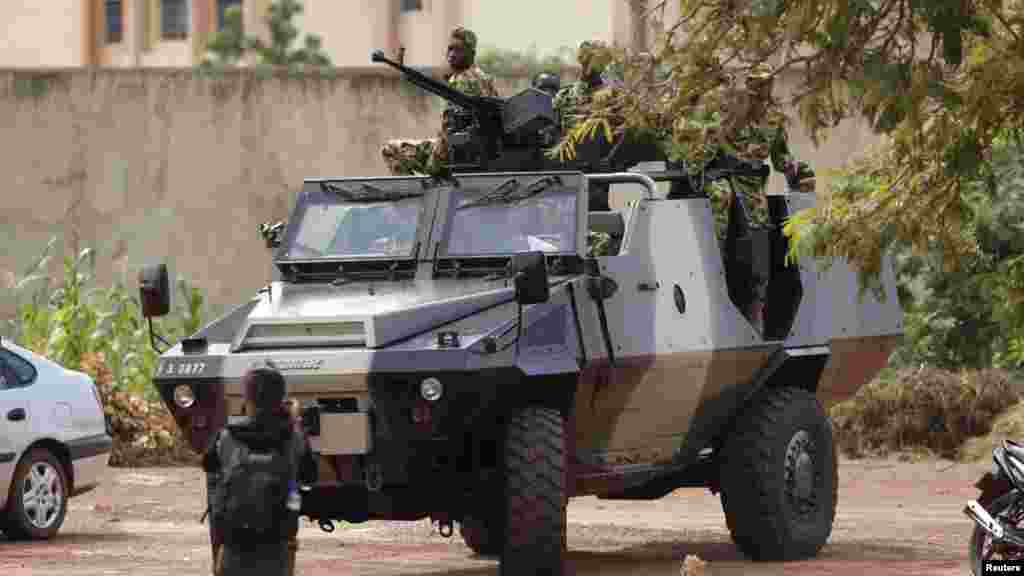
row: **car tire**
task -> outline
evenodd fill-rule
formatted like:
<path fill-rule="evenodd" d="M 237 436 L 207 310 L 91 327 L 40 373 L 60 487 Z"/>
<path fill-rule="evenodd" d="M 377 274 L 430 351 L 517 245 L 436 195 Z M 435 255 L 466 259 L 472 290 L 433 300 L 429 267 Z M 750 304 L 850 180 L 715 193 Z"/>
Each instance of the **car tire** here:
<path fill-rule="evenodd" d="M 539 407 L 528 407 L 511 418 L 506 428 L 505 445 L 505 539 L 500 565 L 500 574 L 561 576 L 564 572 L 564 552 L 566 537 L 566 509 L 567 501 L 566 446 L 563 419 L 560 411 Z"/>
<path fill-rule="evenodd" d="M 739 418 L 737 428 L 726 444 L 721 467 L 721 500 L 732 539 L 747 557 L 760 561 L 787 561 L 815 557 L 830 537 L 835 516 L 838 493 L 837 460 L 830 421 L 814 395 L 806 390 L 786 387 L 767 390 L 757 395 Z"/>
<path fill-rule="evenodd" d="M 9 494 L 5 532 L 9 538 L 16 540 L 45 540 L 51 538 L 57 534 L 66 516 L 68 501 L 68 482 L 64 467 L 56 456 L 44 448 L 34 448 L 25 454 L 15 469 Z"/>

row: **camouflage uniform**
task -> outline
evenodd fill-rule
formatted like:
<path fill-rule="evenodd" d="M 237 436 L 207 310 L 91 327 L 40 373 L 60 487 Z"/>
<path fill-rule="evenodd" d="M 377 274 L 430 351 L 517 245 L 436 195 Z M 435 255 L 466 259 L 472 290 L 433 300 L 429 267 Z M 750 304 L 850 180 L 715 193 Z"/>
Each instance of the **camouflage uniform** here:
<path fill-rule="evenodd" d="M 606 45 L 599 41 L 588 41 L 581 44 L 577 53 L 577 61 L 581 68 L 581 78 L 568 86 L 560 89 L 554 97 L 553 106 L 554 110 L 558 115 L 563 133 L 569 130 L 576 124 L 581 108 L 587 105 L 595 92 L 605 86 L 604 78 L 595 87 L 586 77 L 591 74 L 600 74 L 608 64 L 609 58 Z"/>
<path fill-rule="evenodd" d="M 588 231 L 587 236 L 587 257 L 593 257 L 613 255 L 617 254 L 620 248 L 622 238 L 618 236 L 614 236 L 606 232 Z"/>
<path fill-rule="evenodd" d="M 799 181 L 798 187 L 801 192 L 814 192 L 813 176 L 806 163 L 796 161 L 789 147 L 785 116 L 778 110 L 770 109 L 754 122 L 741 127 L 737 136 L 727 146 L 727 152 L 747 161 L 769 162 L 772 170 L 785 174 L 789 183 Z M 767 178 L 747 176 L 732 177 L 732 189 L 727 181 L 721 180 L 709 185 L 707 191 L 715 219 L 715 232 L 719 240 L 724 240 L 727 226 L 728 212 L 733 190 L 741 200 L 751 228 L 767 228 L 771 225 L 766 192 Z M 767 96 L 762 90 L 767 89 L 770 97 L 771 70 L 762 64 L 750 75 L 747 85 L 751 87 L 751 98 L 759 98 Z"/>
<path fill-rule="evenodd" d="M 571 130 L 578 121 L 583 110 L 589 103 L 595 92 L 607 86 L 605 79 L 601 77 L 597 82 L 593 82 L 593 75 L 603 73 L 610 60 L 610 55 L 605 44 L 599 41 L 584 41 L 577 50 L 577 61 L 581 68 L 581 74 L 578 80 L 558 90 L 553 99 L 553 108 L 558 116 L 561 130 L 563 134 Z M 604 256 L 617 253 L 621 239 L 604 232 L 587 231 L 587 256 Z M 606 184 L 591 184 L 589 209 L 593 211 L 610 211 L 607 198 L 610 187 Z"/>
<path fill-rule="evenodd" d="M 446 135 L 450 131 L 453 114 L 460 112 L 460 107 L 446 100 L 442 116 L 442 128 L 439 137 L 431 139 L 415 140 L 393 140 L 386 142 L 381 151 L 384 161 L 392 175 L 436 175 L 442 173 L 446 162 L 448 149 Z M 477 39 L 473 32 L 460 27 L 455 29 L 451 34 L 452 38 L 460 40 L 465 47 L 470 66 L 464 70 L 453 72 L 447 79 L 447 84 L 452 88 L 471 96 L 499 97 L 491 76 L 472 63 L 475 58 Z"/>

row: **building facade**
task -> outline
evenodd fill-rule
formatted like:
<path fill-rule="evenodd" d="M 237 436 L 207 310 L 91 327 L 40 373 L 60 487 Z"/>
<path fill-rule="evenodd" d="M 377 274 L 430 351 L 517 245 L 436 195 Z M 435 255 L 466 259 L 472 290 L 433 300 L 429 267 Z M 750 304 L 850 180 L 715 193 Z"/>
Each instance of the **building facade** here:
<path fill-rule="evenodd" d="M 581 40 L 594 39 L 623 43 L 630 42 L 630 0 L 519 0 L 512 2 L 501 0 L 302 0 L 305 12 L 297 19 L 300 31 L 321 35 L 324 49 L 338 67 L 368 66 L 371 50 L 382 49 L 392 54 L 402 45 L 408 63 L 415 66 L 442 66 L 448 33 L 454 27 L 462 24 L 478 32 L 481 45 L 513 50 L 535 49 L 542 54 L 577 45 Z M 266 39 L 269 33 L 264 20 L 272 0 L 4 0 L 0 5 L 0 16 L 7 24 L 6 34 L 0 41 L 0 67 L 190 67 L 203 60 L 209 35 L 220 28 L 226 8 L 240 6 L 246 32 Z"/>

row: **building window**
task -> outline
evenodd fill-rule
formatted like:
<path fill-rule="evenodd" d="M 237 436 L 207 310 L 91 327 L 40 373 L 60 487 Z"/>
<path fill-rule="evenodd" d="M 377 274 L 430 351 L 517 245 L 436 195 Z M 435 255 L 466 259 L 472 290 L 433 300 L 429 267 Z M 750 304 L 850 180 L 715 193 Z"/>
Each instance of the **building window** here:
<path fill-rule="evenodd" d="M 217 30 L 222 30 L 224 26 L 225 16 L 228 8 L 235 6 L 241 8 L 242 0 L 217 0 Z"/>
<path fill-rule="evenodd" d="M 423 0 L 400 0 L 400 11 L 402 12 L 419 11 L 423 9 Z"/>
<path fill-rule="evenodd" d="M 122 0 L 105 0 L 105 19 L 106 43 L 111 44 L 120 43 L 123 37 Z"/>
<path fill-rule="evenodd" d="M 162 0 L 161 5 L 161 36 L 165 39 L 182 39 L 187 38 L 190 26 L 188 11 L 187 0 Z"/>

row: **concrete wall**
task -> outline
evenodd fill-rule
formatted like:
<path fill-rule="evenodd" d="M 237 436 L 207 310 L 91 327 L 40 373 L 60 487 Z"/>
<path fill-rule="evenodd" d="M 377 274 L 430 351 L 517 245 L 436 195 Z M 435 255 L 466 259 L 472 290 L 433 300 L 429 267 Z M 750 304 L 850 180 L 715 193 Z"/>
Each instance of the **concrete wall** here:
<path fill-rule="evenodd" d="M 216 309 L 249 297 L 272 277 L 268 254 L 256 230 L 259 222 L 285 217 L 304 177 L 386 174 L 378 148 L 389 137 L 431 137 L 439 127 L 439 101 L 378 68 L 345 71 L 336 79 L 259 78 L 253 71 L 238 70 L 216 80 L 198 77 L 188 70 L 63 70 L 52 72 L 0 70 L 0 120 L 6 144 L 0 158 L 0 290 L 0 318 L 10 313 L 13 299 L 5 280 L 23 270 L 55 233 L 64 233 L 67 249 L 97 247 L 102 280 L 125 279 L 134 289 L 136 269 L 146 261 L 168 259 L 173 269 L 201 286 Z M 815 151 L 799 128 L 793 131 L 794 149 L 819 169 L 838 166 L 871 140 L 859 126 L 844 125 L 827 144 Z M 505 94 L 513 93 L 512 82 L 505 79 L 498 88 Z"/>
<path fill-rule="evenodd" d="M 437 131 L 439 110 L 435 97 L 399 88 L 398 77 L 374 71 L 343 75 L 334 80 L 271 78 L 262 80 L 247 71 L 232 72 L 219 80 L 198 78 L 189 70 L 98 71 L 66 70 L 48 74 L 0 70 L 0 120 L 6 144 L 0 162 L 0 284 L 0 317 L 10 313 L 12 297 L 5 280 L 28 265 L 54 233 L 64 233 L 68 250 L 91 246 L 100 250 L 100 274 L 105 280 L 125 278 L 134 286 L 137 267 L 147 260 L 168 258 L 173 270 L 197 282 L 217 306 L 245 299 L 270 278 L 271 266 L 257 231 L 259 222 L 286 216 L 294 193 L 305 177 L 386 173 L 378 152 L 388 137 L 426 137 Z"/>
<path fill-rule="evenodd" d="M 0 67 L 47 67 L 77 65 L 82 64 L 83 31 L 81 25 L 82 8 L 80 4 L 82 0 L 51 0 L 27 2 L 23 1 L 5 0 L 1 11 L 5 31 L 0 36 Z"/>

